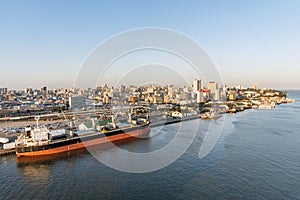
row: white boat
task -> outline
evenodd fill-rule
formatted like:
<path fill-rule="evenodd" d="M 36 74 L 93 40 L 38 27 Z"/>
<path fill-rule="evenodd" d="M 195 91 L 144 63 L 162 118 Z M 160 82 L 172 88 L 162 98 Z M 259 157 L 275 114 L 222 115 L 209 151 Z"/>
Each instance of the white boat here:
<path fill-rule="evenodd" d="M 0 137 L 0 143 L 4 143 L 2 144 L 7 143 L 9 142 L 9 139 L 7 138 Z"/>
<path fill-rule="evenodd" d="M 293 99 L 286 99 L 287 103 L 292 103 L 296 101 Z"/>
<path fill-rule="evenodd" d="M 171 114 L 172 117 L 177 118 L 182 118 L 183 117 L 181 112 L 175 111 L 174 110 Z"/>
<path fill-rule="evenodd" d="M 275 103 L 271 102 L 273 103 L 267 103 L 261 104 L 257 107 L 260 109 L 271 109 L 275 108 Z"/>
<path fill-rule="evenodd" d="M 214 111 L 209 111 L 211 112 L 207 112 L 200 115 L 200 118 L 203 119 L 216 119 L 221 117 L 221 113 L 220 115 L 219 113 Z"/>

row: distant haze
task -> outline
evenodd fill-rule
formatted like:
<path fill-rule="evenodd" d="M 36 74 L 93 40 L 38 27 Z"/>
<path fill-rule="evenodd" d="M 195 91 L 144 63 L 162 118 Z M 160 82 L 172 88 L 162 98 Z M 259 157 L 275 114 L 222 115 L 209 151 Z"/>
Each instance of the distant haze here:
<path fill-rule="evenodd" d="M 76 81 L 77 74 L 80 70 L 82 64 L 92 50 L 100 43 L 111 36 L 130 29 L 145 27 L 159 27 L 173 29 L 187 35 L 200 44 L 204 48 L 214 61 L 222 77 L 225 84 L 249 86 L 253 83 L 257 83 L 259 87 L 287 89 L 300 89 L 300 58 L 299 54 L 300 50 L 300 2 L 291 0 L 283 1 L 274 1 L 270 0 L 260 1 L 202 1 L 194 0 L 186 2 L 182 1 L 95 1 L 49 1 L 1 1 L 0 6 L 0 64 L 1 68 L 0 79 L 0 87 L 17 88 L 22 89 L 26 87 L 40 88 L 42 85 L 51 88 L 72 87 Z M 186 78 L 182 78 L 182 74 L 175 70 L 170 70 L 170 66 L 153 66 L 148 69 L 144 66 L 123 77 L 122 81 L 133 84 L 140 84 L 146 81 L 161 82 L 162 84 L 191 85 L 194 78 L 202 78 L 192 74 Z M 101 80 L 113 85 L 121 77 L 107 74 L 107 80 Z"/>

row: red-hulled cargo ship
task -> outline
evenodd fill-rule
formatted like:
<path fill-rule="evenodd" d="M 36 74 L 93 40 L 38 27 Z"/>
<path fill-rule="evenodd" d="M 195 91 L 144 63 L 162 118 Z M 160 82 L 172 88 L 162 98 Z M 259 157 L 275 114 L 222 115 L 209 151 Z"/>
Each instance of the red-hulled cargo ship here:
<path fill-rule="evenodd" d="M 57 154 L 62 153 L 106 143 L 111 142 L 122 140 L 135 137 L 140 137 L 146 135 L 150 132 L 150 121 L 148 116 L 143 118 L 135 118 L 130 125 L 119 128 L 116 126 L 114 121 L 106 126 L 100 130 L 90 130 L 84 131 L 68 132 L 63 129 L 50 132 L 46 127 L 39 127 L 37 123 L 37 128 L 25 127 L 25 133 L 20 135 L 15 142 L 16 147 L 16 153 L 17 157 L 24 157 L 43 156 Z"/>

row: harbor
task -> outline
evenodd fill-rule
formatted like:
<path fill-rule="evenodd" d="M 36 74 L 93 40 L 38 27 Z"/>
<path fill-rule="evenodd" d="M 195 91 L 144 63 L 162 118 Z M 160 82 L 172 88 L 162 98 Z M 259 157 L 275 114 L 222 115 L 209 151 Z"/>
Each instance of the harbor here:
<path fill-rule="evenodd" d="M 154 128 L 155 127 L 184 122 L 186 121 L 198 119 L 207 120 L 216 120 L 226 113 L 232 113 L 241 112 L 248 109 L 274 109 L 277 105 L 295 102 L 291 99 L 288 99 L 280 93 L 278 91 L 277 93 L 268 94 L 268 95 L 259 100 L 256 98 L 244 98 L 233 101 L 209 101 L 196 105 L 184 105 L 182 106 L 166 104 L 156 105 L 148 108 L 151 120 L 150 127 Z M 0 126 L 0 135 L 2 143 L 0 146 L 0 156 L 5 156 L 17 153 L 14 147 L 14 142 L 21 133 L 25 132 L 24 126 L 30 124 L 33 128 L 37 128 L 37 125 L 34 125 L 34 121 L 24 119 L 33 119 L 37 116 L 24 116 L 21 118 L 11 118 L 7 121 L 2 119 Z M 101 109 L 99 110 L 95 110 L 78 112 L 68 112 L 59 114 L 45 115 L 39 115 L 38 117 L 43 119 L 41 122 L 42 127 L 52 130 L 62 130 L 67 128 L 75 117 L 86 120 L 88 118 L 93 121 L 93 117 L 100 118 L 104 116 L 113 115 L 113 109 Z M 127 115 L 126 111 L 130 106 L 118 110 L 119 111 L 114 115 L 119 117 L 122 122 L 127 121 L 125 116 Z M 63 116 L 65 119 L 53 119 L 53 116 Z M 87 131 L 92 130 L 85 125 L 80 125 Z M 96 130 L 101 132 L 101 128 Z"/>
<path fill-rule="evenodd" d="M 96 195 L 109 199 L 120 199 L 127 195 L 134 197 L 141 197 L 145 194 L 159 199 L 163 197 L 167 199 L 181 197 L 182 191 L 187 190 L 192 192 L 204 199 L 208 196 L 212 198 L 216 195 L 222 195 L 226 194 L 228 198 L 234 198 L 247 192 L 251 193 L 255 186 L 256 193 L 247 197 L 260 198 L 268 191 L 268 197 L 276 197 L 284 199 L 286 193 L 296 198 L 298 193 L 299 179 L 298 160 L 298 146 L 299 137 L 298 130 L 300 93 L 298 91 L 295 104 L 282 104 L 274 109 L 266 110 L 253 109 L 242 112 L 223 114 L 226 119 L 222 136 L 212 152 L 203 160 L 198 157 L 199 151 L 207 123 L 218 124 L 219 120 L 210 120 L 194 119 L 199 120 L 201 127 L 191 147 L 175 162 L 165 168 L 152 173 L 139 174 L 123 173 L 110 168 L 100 162 L 88 152 L 79 152 L 75 154 L 66 154 L 60 157 L 54 157 L 49 160 L 24 163 L 20 164 L 16 162 L 16 158 L 13 154 L 6 156 L 0 157 L 2 175 L 4 180 L 1 185 L 2 195 L 10 199 L 17 196 L 29 199 L 35 199 L 37 194 L 29 193 L 38 189 L 39 195 L 50 196 L 52 200 L 62 198 L 61 194 L 52 190 L 62 188 L 64 195 L 74 199 L 83 198 L 91 198 Z M 150 139 L 134 140 L 122 144 L 118 150 L 113 153 L 106 151 L 100 153 L 109 159 L 121 157 L 123 149 L 138 152 L 152 152 L 167 144 L 174 136 L 174 126 L 170 124 L 164 128 L 164 132 Z M 184 122 L 188 127 L 192 120 Z M 138 188 L 136 190 L 128 190 L 128 187 Z M 286 144 L 278 148 L 282 141 Z M 189 128 L 190 132 L 194 130 L 194 126 Z M 20 181 L 28 184 L 17 184 Z M 113 190 L 112 194 L 106 193 Z M 159 181 L 164 178 L 165 182 Z M 232 191 L 229 196 L 228 190 Z M 280 178 L 280 182 L 275 181 Z M 121 186 L 116 188 L 116 184 Z M 153 189 L 157 190 L 153 194 Z M 173 193 L 168 193 L 170 189 Z M 277 191 L 287 191 L 282 193 Z"/>

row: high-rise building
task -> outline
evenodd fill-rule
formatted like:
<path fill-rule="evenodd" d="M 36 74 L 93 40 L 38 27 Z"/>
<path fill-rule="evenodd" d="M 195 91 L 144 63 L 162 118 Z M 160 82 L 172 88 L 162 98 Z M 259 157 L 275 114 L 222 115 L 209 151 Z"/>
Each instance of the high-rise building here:
<path fill-rule="evenodd" d="M 252 83 L 252 89 L 258 90 L 258 86 L 255 82 L 253 85 Z"/>
<path fill-rule="evenodd" d="M 202 102 L 200 100 L 200 92 L 202 91 L 198 91 L 196 94 L 196 102 L 198 103 Z"/>
<path fill-rule="evenodd" d="M 122 85 L 121 84 L 120 91 L 121 93 L 125 93 L 126 90 L 126 86 Z"/>
<path fill-rule="evenodd" d="M 215 92 L 214 99 L 214 100 L 219 101 L 221 96 L 221 91 L 218 87 Z"/>
<path fill-rule="evenodd" d="M 216 91 L 218 87 L 216 82 L 214 81 L 210 81 L 208 85 L 208 89 L 209 89 L 211 94 L 215 94 Z"/>
<path fill-rule="evenodd" d="M 42 95 L 47 95 L 47 87 L 45 86 L 43 87 L 41 87 L 40 92 Z"/>
<path fill-rule="evenodd" d="M 185 100 L 190 100 L 191 98 L 191 93 L 190 92 L 186 92 L 182 91 L 180 95 L 180 99 Z"/>
<path fill-rule="evenodd" d="M 25 88 L 24 91 L 25 94 L 33 94 L 33 89 L 31 88 Z"/>
<path fill-rule="evenodd" d="M 193 83 L 193 92 L 196 93 L 198 93 L 196 92 L 201 90 L 201 80 L 199 79 L 200 80 L 196 79 L 195 79 Z"/>
<path fill-rule="evenodd" d="M 7 90 L 8 92 L 7 88 L 0 88 L 0 94 L 2 95 L 7 94 Z"/>

